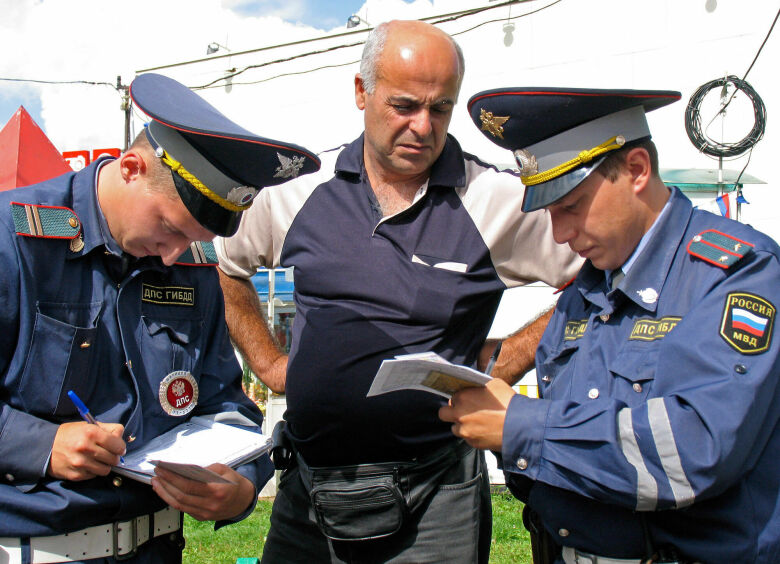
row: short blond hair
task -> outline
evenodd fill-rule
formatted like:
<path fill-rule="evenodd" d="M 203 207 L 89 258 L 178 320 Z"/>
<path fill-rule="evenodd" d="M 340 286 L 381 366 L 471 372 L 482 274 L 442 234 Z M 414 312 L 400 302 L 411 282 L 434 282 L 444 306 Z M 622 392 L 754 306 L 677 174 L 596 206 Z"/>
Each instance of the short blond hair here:
<path fill-rule="evenodd" d="M 145 129 L 136 136 L 130 147 L 131 150 L 136 150 L 142 154 L 147 165 L 148 188 L 153 191 L 164 193 L 173 199 L 178 199 L 179 196 L 174 184 L 173 176 L 174 172 L 157 157 L 153 148 L 146 135 Z"/>

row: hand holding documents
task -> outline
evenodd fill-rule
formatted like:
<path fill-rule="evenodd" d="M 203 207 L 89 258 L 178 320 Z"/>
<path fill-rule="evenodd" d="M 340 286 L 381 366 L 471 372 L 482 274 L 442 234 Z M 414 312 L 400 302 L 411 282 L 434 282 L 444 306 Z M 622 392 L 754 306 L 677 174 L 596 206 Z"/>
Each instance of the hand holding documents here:
<path fill-rule="evenodd" d="M 125 463 L 113 468 L 115 472 L 145 483 L 150 483 L 156 466 L 168 469 L 190 479 L 205 482 L 228 482 L 225 479 L 204 467 L 216 463 L 221 463 L 234 468 L 258 457 L 270 450 L 272 445 L 270 437 L 244 429 L 220 423 L 201 417 L 194 417 L 152 440 L 141 449 L 125 456 Z"/>
<path fill-rule="evenodd" d="M 490 376 L 465 366 L 453 364 L 435 353 L 431 352 L 395 356 L 396 358 L 383 361 L 367 394 L 368 397 L 402 389 L 419 390 L 434 393 L 448 398 L 456 392 L 464 388 L 484 386 L 491 380 Z"/>

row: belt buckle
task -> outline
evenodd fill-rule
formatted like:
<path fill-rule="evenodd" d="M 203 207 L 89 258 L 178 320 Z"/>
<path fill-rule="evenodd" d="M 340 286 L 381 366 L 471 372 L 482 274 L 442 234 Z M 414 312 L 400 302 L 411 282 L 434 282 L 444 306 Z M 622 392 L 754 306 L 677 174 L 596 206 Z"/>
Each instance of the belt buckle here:
<path fill-rule="evenodd" d="M 113 550 L 113 558 L 118 561 L 127 560 L 135 556 L 138 552 L 137 535 L 137 522 L 136 518 L 133 518 L 129 521 L 131 530 L 131 549 L 129 552 L 120 555 L 118 552 L 119 549 L 118 544 L 119 522 L 113 522 L 112 532 Z"/>

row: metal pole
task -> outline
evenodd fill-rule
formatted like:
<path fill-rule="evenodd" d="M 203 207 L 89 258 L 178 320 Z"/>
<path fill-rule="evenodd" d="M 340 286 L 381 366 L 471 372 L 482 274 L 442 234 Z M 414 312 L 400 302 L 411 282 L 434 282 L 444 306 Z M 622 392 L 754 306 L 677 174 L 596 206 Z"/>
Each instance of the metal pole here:
<path fill-rule="evenodd" d="M 131 109 L 129 91 L 129 87 L 121 84 L 121 76 L 117 76 L 117 83 L 116 88 L 121 93 L 122 101 L 119 108 L 125 113 L 124 134 L 124 144 L 123 151 L 127 151 L 130 145 L 130 131 Z"/>

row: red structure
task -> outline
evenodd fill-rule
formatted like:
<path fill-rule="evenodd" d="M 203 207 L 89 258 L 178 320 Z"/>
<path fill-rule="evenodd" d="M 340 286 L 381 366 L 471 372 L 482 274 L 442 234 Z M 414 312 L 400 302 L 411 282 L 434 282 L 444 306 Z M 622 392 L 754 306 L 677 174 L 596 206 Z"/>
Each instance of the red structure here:
<path fill-rule="evenodd" d="M 0 132 L 0 191 L 37 183 L 71 171 L 71 167 L 26 110 L 21 105 L 12 117 Z"/>

